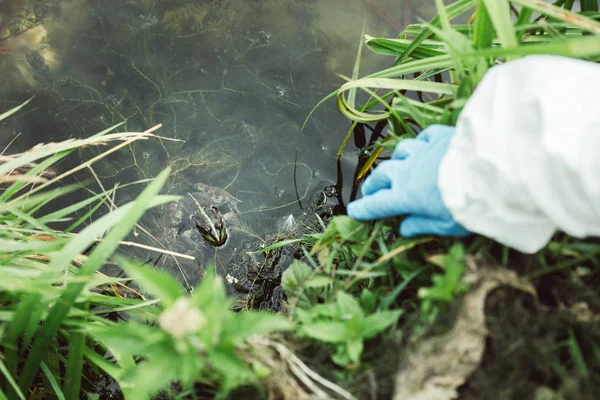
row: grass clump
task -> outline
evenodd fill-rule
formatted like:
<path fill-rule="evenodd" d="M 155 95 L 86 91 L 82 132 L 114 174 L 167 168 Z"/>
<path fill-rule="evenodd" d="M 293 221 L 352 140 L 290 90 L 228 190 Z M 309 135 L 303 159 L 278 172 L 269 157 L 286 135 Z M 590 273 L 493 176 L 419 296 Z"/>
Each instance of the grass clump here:
<path fill-rule="evenodd" d="M 90 138 L 38 145 L 26 153 L 3 156 L 0 173 L 3 186 L 0 198 L 0 399 L 23 399 L 41 395 L 46 398 L 75 399 L 83 392 L 102 393 L 93 383 L 100 376 L 109 377 L 118 383 L 126 399 L 146 399 L 177 382 L 182 389 L 191 389 L 196 382 L 203 382 L 214 393 L 224 394 L 241 385 L 252 383 L 268 372 L 268 368 L 252 360 L 246 339 L 267 331 L 290 330 L 291 322 L 274 314 L 251 312 L 238 315 L 231 311 L 232 300 L 226 298 L 223 281 L 209 272 L 192 296 L 185 296 L 183 288 L 166 273 L 119 256 L 117 250 L 128 236 L 147 209 L 175 200 L 179 197 L 159 194 L 170 172 L 168 168 L 152 180 L 136 199 L 92 218 L 97 210 L 112 201 L 116 188 L 91 196 L 74 197 L 83 185 L 66 183 L 66 178 L 87 167 L 91 169 L 94 162 L 136 141 L 158 137 L 152 133 L 158 126 L 145 132 L 113 133 L 108 129 Z M 83 146 L 112 146 L 101 155 L 58 175 L 51 167 Z M 101 271 L 108 266 L 118 266 L 136 281 L 105 275 Z M 150 299 L 133 286 L 142 288 L 155 299 Z M 21 106 L 2 115 L 2 119 L 17 111 Z"/>
<path fill-rule="evenodd" d="M 375 53 L 392 57 L 392 66 L 362 78 L 355 76 L 321 102 L 335 97 L 340 111 L 354 122 L 339 150 L 339 155 L 352 134 L 363 150 L 355 175 L 357 184 L 403 138 L 416 136 L 420 130 L 434 124 L 455 125 L 462 108 L 486 72 L 494 65 L 532 54 L 550 54 L 595 61 L 600 61 L 600 15 L 596 2 L 581 2 L 583 12 L 572 12 L 573 1 L 558 1 L 553 4 L 532 0 L 459 0 L 445 6 L 442 1 L 436 1 L 438 15 L 427 23 L 410 25 L 396 38 L 377 38 L 365 35 L 365 45 Z M 599 304 L 597 259 L 600 249 L 594 240 L 580 241 L 558 233 L 547 248 L 534 256 L 525 256 L 481 237 L 461 240 L 425 238 L 407 239 L 398 236 L 396 219 L 368 224 L 354 223 L 352 236 L 343 227 L 334 238 L 326 233 L 346 217 L 336 217 L 320 240 L 323 245 L 319 266 L 333 278 L 326 295 L 333 300 L 336 291 L 347 291 L 362 300 L 362 293 L 372 293 L 376 310 L 402 310 L 395 332 L 386 334 L 396 346 L 417 340 L 427 344 L 426 335 L 454 331 L 460 324 L 461 307 L 457 297 L 468 298 L 484 278 L 476 273 L 485 265 L 508 267 L 533 283 L 539 304 L 531 307 L 531 291 L 523 291 L 518 295 L 521 314 L 526 314 L 529 321 L 559 312 L 555 294 L 566 304 Z M 432 374 L 443 380 L 456 381 L 451 391 L 456 395 L 459 390 L 476 398 L 494 397 L 501 388 L 512 396 L 523 395 L 523 387 L 529 387 L 528 397 L 542 387 L 566 396 L 589 396 L 600 391 L 600 364 L 592 354 L 600 339 L 597 330 L 577 319 L 571 311 L 567 319 L 550 318 L 533 322 L 537 329 L 519 330 L 494 324 L 485 352 L 483 346 L 476 352 L 483 363 L 480 369 L 465 368 L 465 375 L 457 379 L 438 371 Z M 373 352 L 366 351 L 358 370 L 381 370 L 378 383 L 385 382 L 384 369 L 379 364 L 384 353 L 373 344 Z M 504 308 L 496 299 L 496 292 L 486 293 L 478 305 L 484 308 L 486 296 L 491 297 L 485 313 L 494 321 L 509 319 L 500 316 Z M 503 355 L 493 352 L 501 341 L 513 343 L 516 365 L 509 367 L 503 360 Z M 502 382 L 486 375 L 496 368 L 515 368 L 526 372 Z M 431 361 L 421 346 L 409 346 L 400 351 L 426 363 Z M 555 347 L 547 343 L 544 328 L 565 346 Z M 573 284 L 586 292 L 583 296 L 568 294 L 564 288 Z M 472 372 L 478 387 L 463 385 Z M 365 379 L 363 391 L 379 386 Z M 430 398 L 422 392 L 411 394 L 416 398 Z M 526 287 L 514 281 L 507 286 Z M 364 136 L 364 132 L 372 132 L 370 139 Z M 437 353 L 438 361 L 446 355 Z"/>

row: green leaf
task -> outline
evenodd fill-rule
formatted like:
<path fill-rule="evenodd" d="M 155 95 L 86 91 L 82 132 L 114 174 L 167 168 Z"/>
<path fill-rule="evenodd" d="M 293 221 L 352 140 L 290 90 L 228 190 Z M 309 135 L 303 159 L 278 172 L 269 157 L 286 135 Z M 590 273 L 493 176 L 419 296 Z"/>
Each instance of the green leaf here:
<path fill-rule="evenodd" d="M 355 364 L 360 364 L 360 358 L 363 351 L 364 344 L 362 339 L 355 339 L 347 341 L 346 346 L 347 352 L 350 360 Z"/>
<path fill-rule="evenodd" d="M 418 295 L 423 299 L 438 301 L 450 302 L 458 292 L 464 289 L 462 282 L 462 277 L 464 269 L 463 256 L 464 258 L 464 250 L 462 246 L 458 244 L 452 247 L 448 255 L 436 257 L 436 262 L 442 262 L 445 274 L 441 275 L 440 274 L 432 276 L 433 286 L 428 288 L 423 287 L 419 289 Z"/>
<path fill-rule="evenodd" d="M 298 305 L 302 308 L 309 308 L 316 303 L 316 299 L 318 295 L 318 289 L 312 288 L 306 288 L 306 284 L 313 273 L 313 270 L 303 262 L 295 260 L 286 271 L 283 272 L 281 283 L 289 299 L 298 299 Z"/>
<path fill-rule="evenodd" d="M 338 343 L 343 343 L 348 339 L 349 335 L 346 325 L 341 322 L 316 322 L 302 326 L 302 332 L 306 335 L 312 338 L 323 342 Z"/>
<path fill-rule="evenodd" d="M 183 295 L 182 287 L 172 275 L 157 268 L 138 264 L 119 256 L 118 261 L 123 268 L 135 281 L 141 285 L 142 289 L 160 299 L 164 306 L 168 307 L 174 304 L 177 299 Z"/>
<path fill-rule="evenodd" d="M 266 312 L 248 311 L 243 313 L 237 314 L 235 316 L 228 325 L 227 330 L 228 336 L 233 339 L 240 339 L 255 335 L 259 335 L 265 333 L 291 330 L 295 326 L 289 320 L 279 315 Z"/>
<path fill-rule="evenodd" d="M 365 224 L 359 221 L 353 219 L 347 216 L 336 216 L 330 223 L 334 224 L 337 231 L 340 237 L 344 240 L 348 240 L 354 236 L 360 230 L 365 227 Z"/>
<path fill-rule="evenodd" d="M 360 302 L 363 309 L 366 313 L 371 313 L 375 312 L 377 305 L 378 298 L 379 296 L 375 293 L 366 288 L 364 288 L 361 294 L 360 298 Z"/>
<path fill-rule="evenodd" d="M 320 288 L 329 286 L 333 282 L 331 277 L 324 275 L 315 275 L 306 281 L 304 286 L 308 288 Z"/>
<path fill-rule="evenodd" d="M 359 303 L 355 298 L 346 292 L 341 291 L 337 293 L 336 299 L 336 303 L 343 319 L 349 319 L 348 315 L 349 316 L 357 316 L 360 320 L 364 316 L 364 312 Z"/>
<path fill-rule="evenodd" d="M 366 339 L 374 337 L 383 331 L 390 326 L 396 323 L 398 319 L 402 313 L 402 310 L 394 310 L 392 311 L 380 311 L 374 314 L 368 316 L 363 320 L 362 327 L 361 336 Z"/>
<path fill-rule="evenodd" d="M 130 396 L 126 396 L 126 400 L 147 400 L 159 391 L 166 388 L 171 382 L 175 381 L 178 377 L 180 362 L 176 351 L 164 352 L 159 356 L 152 357 L 147 361 L 140 363 L 134 368 L 128 371 L 119 381 L 132 382 L 127 384 L 133 386 Z"/>
<path fill-rule="evenodd" d="M 110 350 L 116 353 L 130 353 L 136 355 L 144 355 L 148 349 L 162 342 L 171 340 L 169 335 L 161 330 L 131 321 L 130 322 L 111 325 L 107 326 L 94 324 L 90 324 L 85 327 L 86 331 Z"/>
<path fill-rule="evenodd" d="M 217 349 L 208 353 L 208 358 L 211 366 L 217 370 L 222 375 L 223 379 L 221 382 L 220 389 L 225 393 L 226 393 L 233 389 L 246 383 L 254 378 L 254 375 L 250 367 L 243 362 L 232 349 Z"/>
<path fill-rule="evenodd" d="M 193 293 L 192 300 L 193 304 L 194 304 L 204 311 L 207 311 L 215 305 L 221 305 L 226 303 L 226 296 L 225 287 L 222 279 L 218 276 L 216 274 L 214 266 L 209 266 L 199 285 L 195 289 Z"/>
<path fill-rule="evenodd" d="M 336 364 L 345 367 L 349 366 L 351 363 L 351 361 L 347 350 L 345 342 L 344 344 L 340 344 L 336 346 L 336 352 L 332 357 L 332 361 Z"/>

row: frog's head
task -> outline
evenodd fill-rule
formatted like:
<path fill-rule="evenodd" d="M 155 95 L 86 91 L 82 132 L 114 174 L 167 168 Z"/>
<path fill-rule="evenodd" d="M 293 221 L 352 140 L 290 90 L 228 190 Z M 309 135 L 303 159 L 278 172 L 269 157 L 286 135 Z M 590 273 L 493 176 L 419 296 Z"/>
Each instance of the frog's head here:
<path fill-rule="evenodd" d="M 203 208 L 199 208 L 199 215 L 192 215 L 192 219 L 198 231 L 207 243 L 216 247 L 222 246 L 227 241 L 227 230 L 224 221 L 217 208 L 213 206 L 208 210 L 204 210 Z"/>

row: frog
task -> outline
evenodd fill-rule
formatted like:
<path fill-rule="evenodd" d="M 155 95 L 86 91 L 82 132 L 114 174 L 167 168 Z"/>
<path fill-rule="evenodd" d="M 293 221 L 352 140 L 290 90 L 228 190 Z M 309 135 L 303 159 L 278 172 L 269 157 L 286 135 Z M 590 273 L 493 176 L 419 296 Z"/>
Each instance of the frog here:
<path fill-rule="evenodd" d="M 240 201 L 232 195 L 222 189 L 202 183 L 198 183 L 193 186 L 193 191 L 188 192 L 182 199 L 169 205 L 167 213 L 168 225 L 168 236 L 173 239 L 178 238 L 184 239 L 179 247 L 198 248 L 198 240 L 218 248 L 226 243 L 228 236 L 227 232 L 239 225 L 238 216 L 240 212 L 237 205 Z"/>

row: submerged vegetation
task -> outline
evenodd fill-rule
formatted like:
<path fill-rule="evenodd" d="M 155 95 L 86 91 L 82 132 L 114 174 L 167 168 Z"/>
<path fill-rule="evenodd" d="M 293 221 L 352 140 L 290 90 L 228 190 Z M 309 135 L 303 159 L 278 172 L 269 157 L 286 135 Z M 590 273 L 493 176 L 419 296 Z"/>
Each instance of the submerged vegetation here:
<path fill-rule="evenodd" d="M 259 236 L 235 219 L 236 199 L 226 193 L 200 187 L 187 196 L 160 195 L 173 189 L 175 162 L 162 171 L 146 171 L 130 186 L 144 186 L 134 200 L 118 205 L 113 202 L 118 185 L 94 193 L 69 179 L 84 170 L 101 182 L 93 166 L 123 148 L 135 153 L 137 144 L 151 142 L 166 149 L 178 138 L 176 117 L 168 134 L 159 133 L 160 125 L 146 131 L 110 133 L 126 126 L 114 126 L 88 138 L 39 145 L 23 153 L 0 156 L 0 399 L 52 398 L 61 399 L 122 397 L 126 399 L 234 397 L 249 398 L 382 398 L 413 399 L 549 398 L 562 399 L 600 397 L 600 246 L 597 240 L 576 240 L 559 232 L 541 253 L 527 257 L 480 236 L 460 240 L 425 237 L 407 239 L 399 236 L 397 219 L 361 224 L 324 206 L 337 195 L 329 185 L 310 196 L 309 207 L 273 222 L 275 234 Z M 535 0 L 459 0 L 446 5 L 437 0 L 438 14 L 431 22 L 410 25 L 396 38 L 364 37 L 367 48 L 390 59 L 391 67 L 359 79 L 357 61 L 355 76 L 323 100 L 335 98 L 342 113 L 354 122 L 338 153 L 352 137 L 362 150 L 354 179 L 358 182 L 397 142 L 434 123 L 454 124 L 461 109 L 486 71 L 495 64 L 529 54 L 553 54 L 600 61 L 600 15 L 596 1 L 581 1 L 582 12 L 571 12 L 574 1 L 560 0 L 553 5 Z M 202 241 L 202 231 L 219 245 L 225 228 L 258 240 L 241 242 L 240 258 L 226 259 L 227 265 L 255 265 L 246 275 L 224 274 L 209 256 L 196 265 L 196 256 L 135 240 L 146 230 L 139 220 L 154 208 L 162 211 L 153 219 L 168 232 L 164 209 L 178 212 L 202 198 L 202 190 L 211 190 L 211 200 L 222 199 L 216 220 L 204 212 L 207 229 L 188 230 L 187 241 Z M 136 64 L 139 84 L 155 103 L 136 115 L 138 126 L 174 114 L 181 101 L 197 104 L 210 92 L 172 93 L 139 68 L 145 64 L 153 72 L 150 53 Z M 201 30 L 210 20 L 186 18 L 186 1 L 164 11 L 162 21 L 179 34 L 190 24 Z M 196 268 L 200 284 L 184 282 L 156 266 L 168 257 Z M 111 105 L 103 104 L 111 117 L 127 114 L 137 106 L 123 97 Z M 66 160 L 80 154 L 93 155 L 65 172 L 56 173 Z M 241 137 L 252 142 L 260 133 L 244 123 Z M 131 247 L 153 253 L 147 260 L 134 259 Z M 25 104 L 0 116 L 1 121 L 26 111 Z M 105 51 L 125 52 L 104 35 Z M 226 295 L 234 287 L 244 293 L 240 302 Z M 88 87 L 91 98 L 79 103 L 95 102 L 98 91 Z M 137 31 L 140 47 L 147 45 L 145 33 Z M 178 238 L 181 228 L 168 226 Z M 145 19 L 146 29 L 157 22 Z"/>

